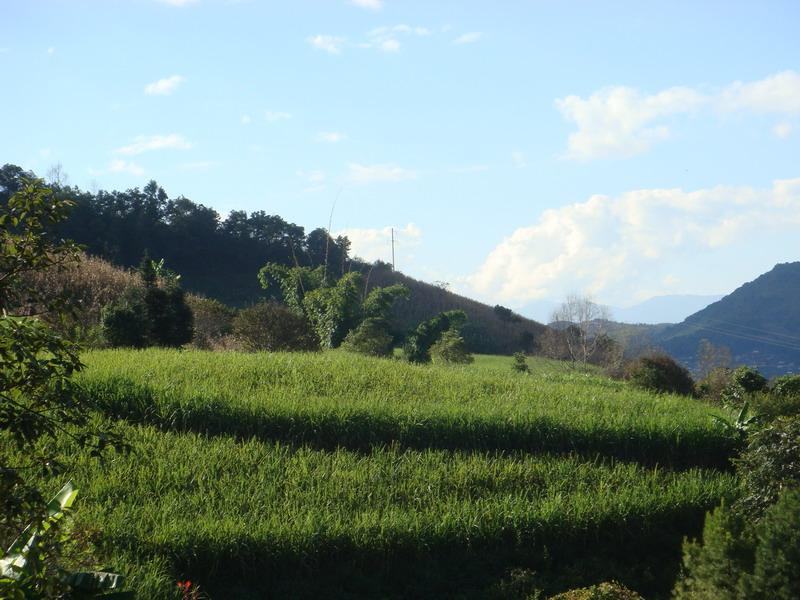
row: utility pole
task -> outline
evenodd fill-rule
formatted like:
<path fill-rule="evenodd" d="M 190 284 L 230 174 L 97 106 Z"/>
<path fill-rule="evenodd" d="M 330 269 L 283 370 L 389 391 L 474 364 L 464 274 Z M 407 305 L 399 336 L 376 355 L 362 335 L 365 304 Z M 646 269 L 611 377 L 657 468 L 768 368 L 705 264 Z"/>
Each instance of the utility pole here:
<path fill-rule="evenodd" d="M 391 230 L 391 234 L 392 254 L 392 270 L 395 271 L 395 244 L 394 233 L 394 229 L 392 226 Z"/>

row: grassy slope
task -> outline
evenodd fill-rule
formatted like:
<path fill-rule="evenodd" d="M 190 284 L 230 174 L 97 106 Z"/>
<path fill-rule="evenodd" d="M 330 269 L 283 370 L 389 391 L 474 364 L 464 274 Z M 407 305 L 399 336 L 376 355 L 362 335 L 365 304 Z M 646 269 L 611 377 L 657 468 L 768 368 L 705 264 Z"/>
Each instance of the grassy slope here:
<path fill-rule="evenodd" d="M 398 283 L 405 285 L 412 294 L 408 301 L 398 303 L 394 308 L 391 322 L 396 331 L 405 332 L 412 330 L 421 322 L 429 319 L 441 312 L 456 309 L 462 310 L 468 315 L 469 321 L 462 331 L 465 340 L 472 351 L 495 354 L 511 354 L 517 351 L 529 351 L 533 349 L 525 346 L 522 339 L 523 334 L 530 333 L 537 341 L 546 329 L 541 323 L 519 316 L 517 320 L 512 322 L 501 319 L 490 306 L 430 284 L 387 269 L 375 269 L 369 275 L 369 286 L 386 286 Z"/>
<path fill-rule="evenodd" d="M 677 397 L 652 397 L 589 373 L 570 372 L 543 361 L 534 361 L 535 376 L 511 374 L 509 358 L 483 357 L 467 368 L 420 367 L 335 353 L 254 355 L 149 350 L 142 352 L 107 351 L 87 354 L 83 384 L 104 403 L 107 411 L 133 422 L 124 426 L 137 451 L 102 468 L 80 457 L 74 477 L 84 487 L 78 520 L 101 528 L 116 563 L 139 575 L 134 581 L 143 598 L 167 597 L 177 576 L 201 581 L 215 599 L 259 597 L 482 597 L 513 567 L 539 571 L 539 584 L 554 590 L 613 576 L 643 590 L 665 591 L 677 565 L 680 538 L 698 527 L 704 511 L 734 489 L 730 474 L 690 467 L 726 458 L 731 445 L 712 428 L 707 408 Z M 653 469 L 654 455 L 671 459 L 682 470 Z"/>

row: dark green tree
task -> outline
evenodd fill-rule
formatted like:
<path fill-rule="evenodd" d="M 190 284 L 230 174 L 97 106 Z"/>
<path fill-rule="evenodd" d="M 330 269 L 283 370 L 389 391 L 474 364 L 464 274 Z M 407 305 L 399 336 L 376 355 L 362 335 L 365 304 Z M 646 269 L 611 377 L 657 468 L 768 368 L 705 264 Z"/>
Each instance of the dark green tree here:
<path fill-rule="evenodd" d="M 435 317 L 418 325 L 414 332 L 408 335 L 404 347 L 404 352 L 408 362 L 421 363 L 427 363 L 431 361 L 430 350 L 433 345 L 445 331 L 452 330 L 458 332 L 468 319 L 463 310 L 453 310 L 441 313 Z"/>

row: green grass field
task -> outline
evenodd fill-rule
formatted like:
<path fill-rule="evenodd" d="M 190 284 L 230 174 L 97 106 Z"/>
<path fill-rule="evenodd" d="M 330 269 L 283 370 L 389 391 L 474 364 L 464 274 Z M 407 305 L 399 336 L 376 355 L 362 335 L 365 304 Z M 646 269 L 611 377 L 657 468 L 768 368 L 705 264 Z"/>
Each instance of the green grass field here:
<path fill-rule="evenodd" d="M 81 527 L 97 529 L 110 564 L 129 573 L 140 598 L 174 598 L 177 579 L 192 579 L 214 598 L 523 598 L 537 586 L 549 593 L 614 577 L 654 598 L 667 593 L 677 570 L 682 536 L 699 531 L 705 511 L 733 493 L 736 483 L 725 467 L 735 444 L 709 417 L 720 412 L 691 399 L 647 394 L 590 372 L 578 372 L 547 361 L 531 361 L 532 375 L 513 374 L 509 357 L 481 357 L 468 367 L 413 366 L 398 361 L 369 359 L 340 352 L 313 355 L 213 353 L 148 350 L 86 353 L 87 368 L 79 380 L 107 417 L 118 418 L 134 453 L 101 463 L 74 454 L 72 477 L 81 489 L 75 520 Z"/>

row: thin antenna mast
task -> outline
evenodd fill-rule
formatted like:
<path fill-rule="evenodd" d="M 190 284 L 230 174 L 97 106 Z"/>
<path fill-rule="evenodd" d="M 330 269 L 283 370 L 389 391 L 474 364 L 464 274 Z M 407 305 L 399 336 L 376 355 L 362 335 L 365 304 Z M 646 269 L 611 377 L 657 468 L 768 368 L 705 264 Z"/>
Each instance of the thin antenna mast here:
<path fill-rule="evenodd" d="M 392 271 L 395 271 L 395 242 L 394 233 L 394 229 L 392 226 L 391 230 L 391 234 L 392 254 Z"/>

